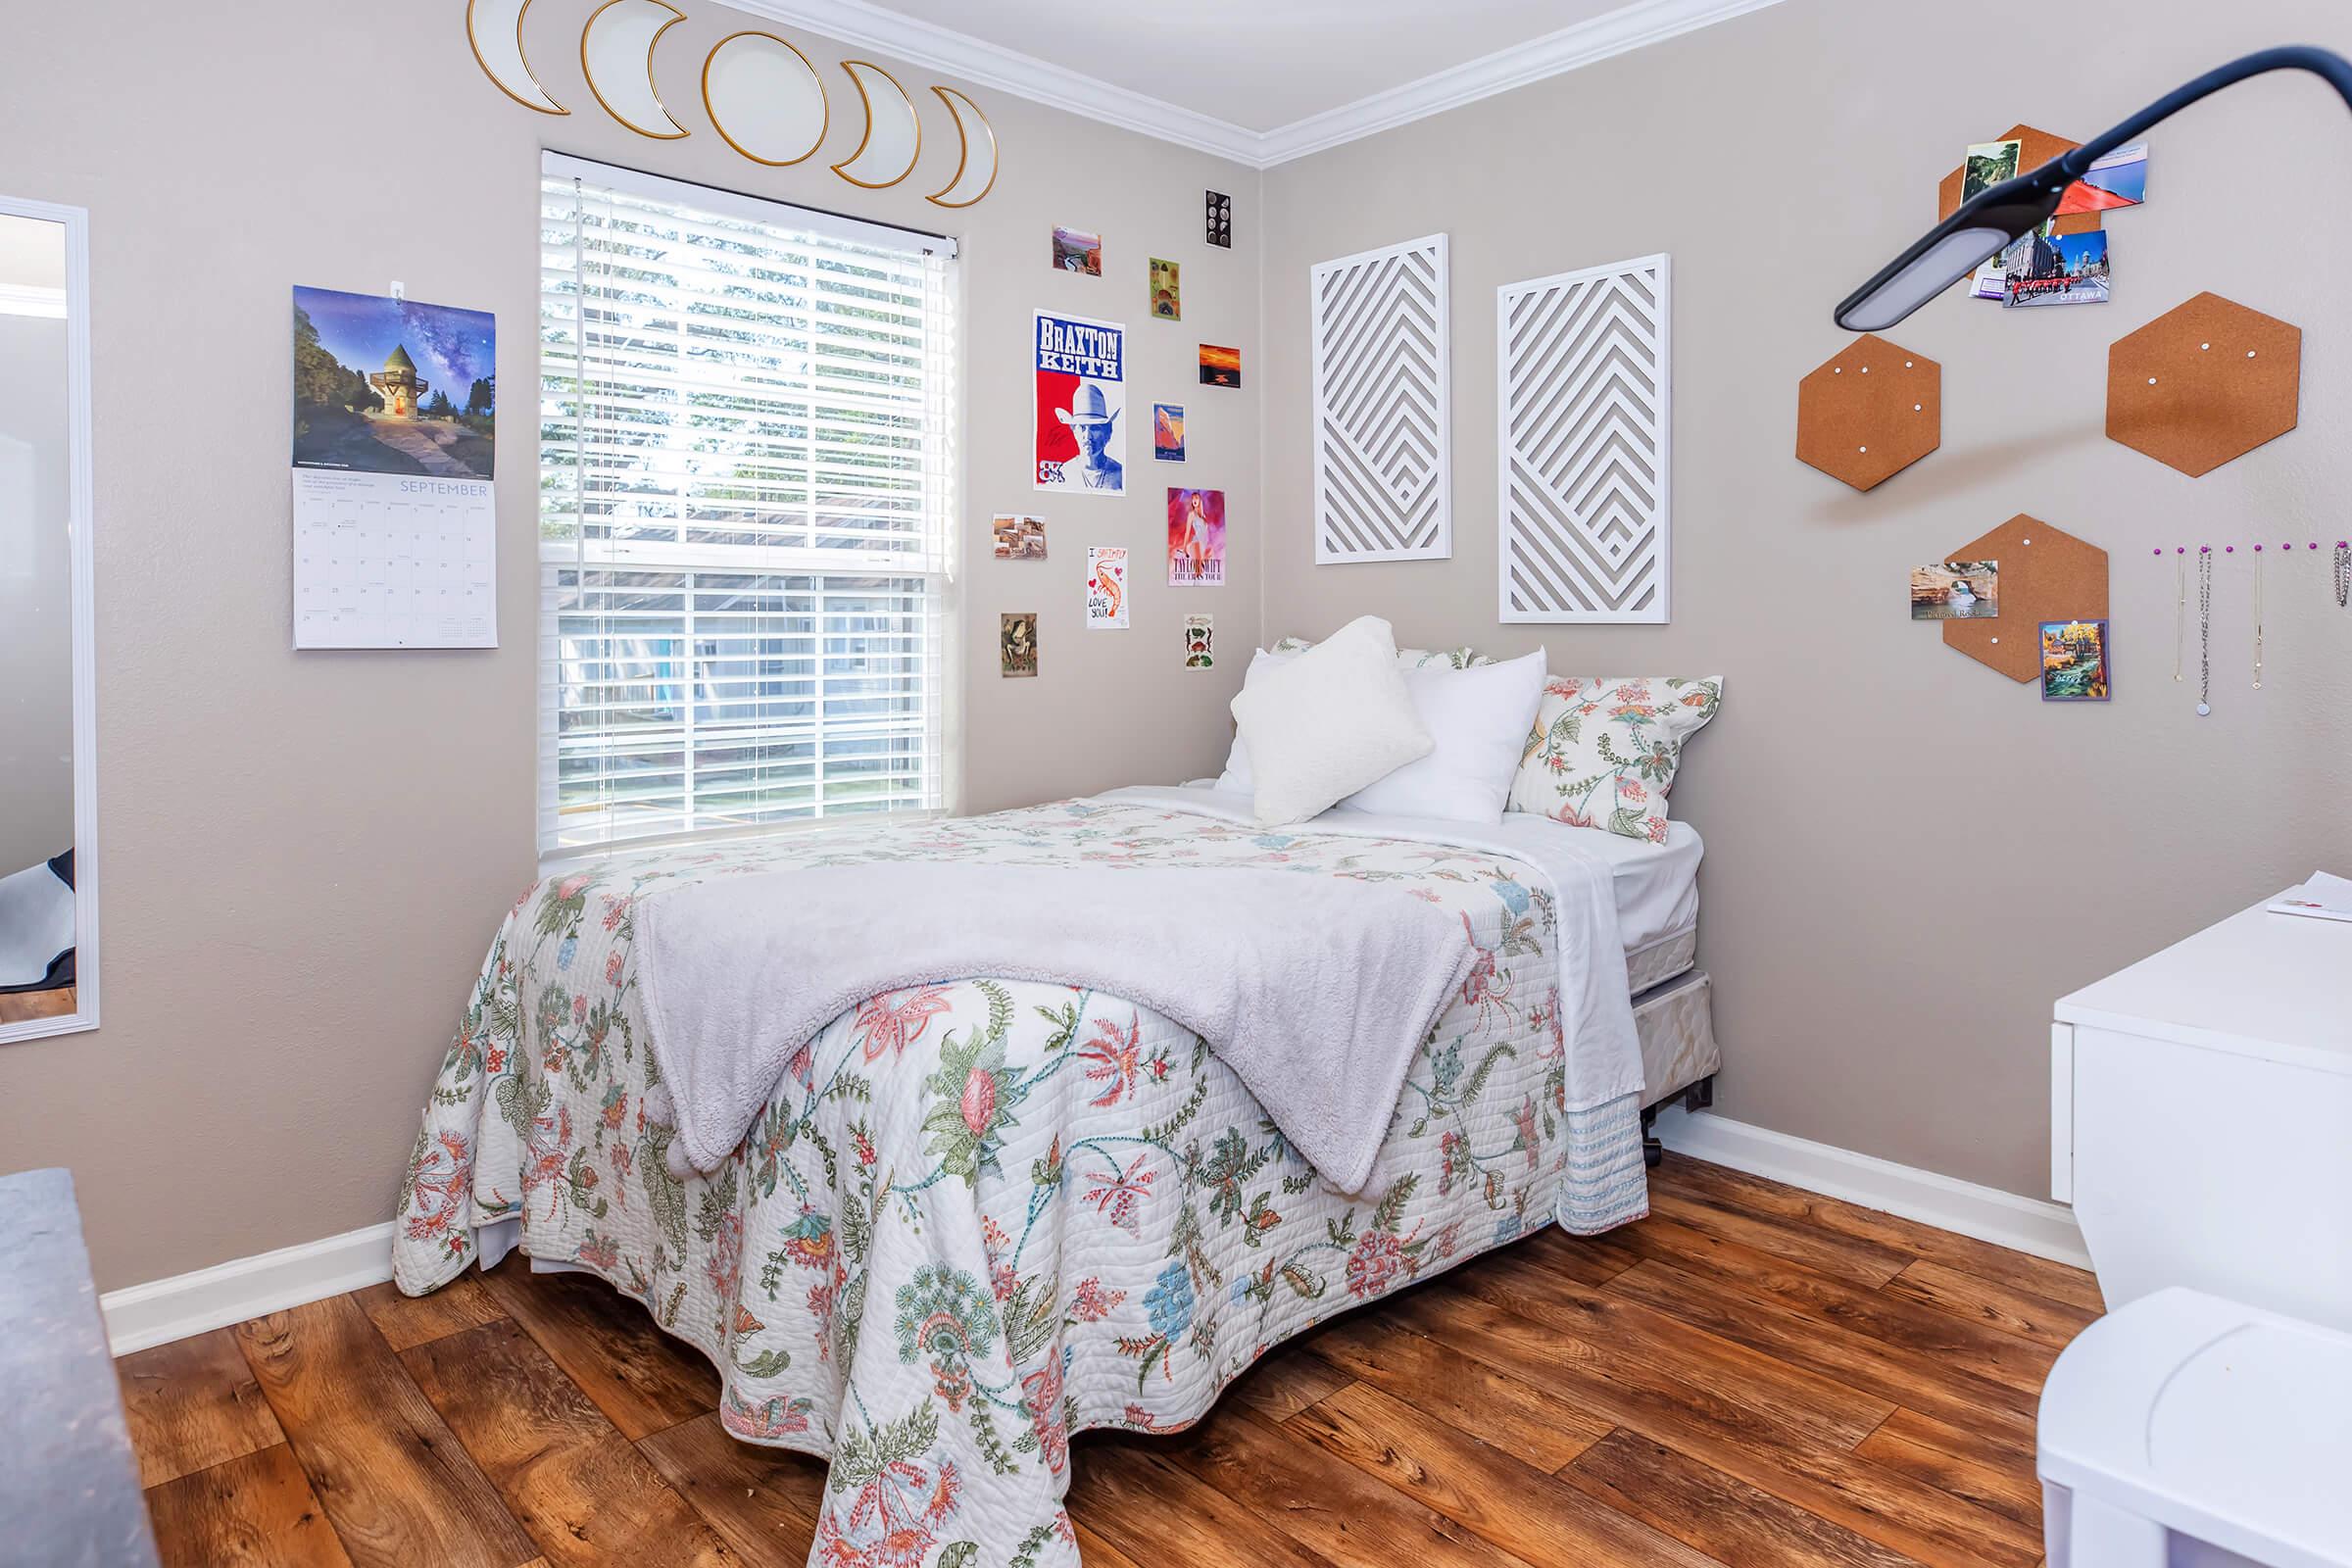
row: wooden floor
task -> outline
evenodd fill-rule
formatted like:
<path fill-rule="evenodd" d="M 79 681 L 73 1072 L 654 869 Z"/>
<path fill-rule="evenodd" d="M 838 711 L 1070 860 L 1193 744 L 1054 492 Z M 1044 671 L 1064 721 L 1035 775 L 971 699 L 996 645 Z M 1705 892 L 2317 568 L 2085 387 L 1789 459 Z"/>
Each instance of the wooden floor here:
<path fill-rule="evenodd" d="M 1534 1237 L 1338 1320 L 1265 1357 L 1195 1430 L 1165 1438 L 1101 1434 L 1078 1439 L 1070 1504 L 1088 1568 L 1596 1565 L 2035 1565 L 2041 1554 L 2033 1446 L 2036 1392 L 2056 1351 L 2101 1309 L 2090 1275 L 1672 1155 L 1653 1183 L 1653 1217 L 1601 1238 Z M 519 1259 L 416 1301 L 381 1286 L 123 1358 L 120 1368 L 152 1513 L 167 1563 L 416 1564 L 803 1564 L 824 1475 L 818 1461 L 737 1445 L 716 1425 L 714 1373 L 633 1303 L 582 1276 L 528 1275 Z"/>

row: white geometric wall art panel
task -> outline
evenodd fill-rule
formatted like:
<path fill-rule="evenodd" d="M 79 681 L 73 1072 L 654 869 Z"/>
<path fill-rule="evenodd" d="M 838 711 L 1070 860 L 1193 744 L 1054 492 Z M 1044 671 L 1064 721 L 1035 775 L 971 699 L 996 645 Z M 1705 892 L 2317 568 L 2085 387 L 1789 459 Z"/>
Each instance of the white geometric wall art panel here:
<path fill-rule="evenodd" d="M 1498 614 L 1503 622 L 1663 623 L 1669 621 L 1671 424 L 1670 257 L 1661 254 L 1502 286 L 1498 291 Z"/>
<path fill-rule="evenodd" d="M 1315 559 L 1319 564 L 1450 558 L 1451 514 L 1448 267 L 1446 235 L 1439 234 L 1316 265 L 1311 275 L 1312 359 L 1314 391 Z"/>

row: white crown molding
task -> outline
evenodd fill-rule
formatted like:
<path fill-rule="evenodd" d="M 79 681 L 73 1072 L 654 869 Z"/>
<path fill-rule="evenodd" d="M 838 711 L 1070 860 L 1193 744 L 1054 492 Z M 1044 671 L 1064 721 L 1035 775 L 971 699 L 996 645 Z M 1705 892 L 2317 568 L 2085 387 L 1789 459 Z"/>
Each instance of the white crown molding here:
<path fill-rule="evenodd" d="M 392 1277 L 393 1223 L 385 1222 L 346 1233 L 108 1293 L 99 1301 L 112 1351 L 118 1356 L 380 1283 Z"/>
<path fill-rule="evenodd" d="M 2075 1267 L 2088 1268 L 2091 1262 L 2071 1208 L 1702 1112 L 1689 1113 L 1673 1108 L 1660 1112 L 1653 1130 L 1668 1150 Z"/>
<path fill-rule="evenodd" d="M 1257 167 L 1268 168 L 1495 95 L 1776 4 L 1780 0 L 1636 0 L 1616 10 L 1261 134 Z"/>
<path fill-rule="evenodd" d="M 1257 133 L 1163 100 L 1113 85 L 1057 65 L 859 0 L 726 0 L 731 7 L 781 23 L 803 26 L 828 37 L 949 74 L 968 81 L 1252 167 L 1259 167 Z"/>
<path fill-rule="evenodd" d="M 1774 4 L 1781 0 L 1637 0 L 1595 18 L 1268 131 L 1255 131 L 863 0 L 727 0 L 732 7 L 1092 119 L 1262 170 L 1677 36 Z"/>

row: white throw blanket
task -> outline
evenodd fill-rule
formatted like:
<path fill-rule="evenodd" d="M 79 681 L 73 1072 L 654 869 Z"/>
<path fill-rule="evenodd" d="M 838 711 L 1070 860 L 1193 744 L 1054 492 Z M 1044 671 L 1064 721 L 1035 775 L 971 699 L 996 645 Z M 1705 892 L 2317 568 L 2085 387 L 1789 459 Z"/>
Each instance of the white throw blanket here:
<path fill-rule="evenodd" d="M 994 976 L 1090 988 L 1155 1009 L 1200 1036 L 1240 1077 L 1293 1146 L 1341 1190 L 1353 1192 L 1369 1181 L 1413 1055 L 1468 974 L 1474 951 L 1463 923 L 1405 892 L 1362 882 L 1271 869 L 879 862 L 767 872 L 713 881 L 645 898 L 638 911 L 639 978 L 652 1046 L 673 1102 L 672 1171 L 715 1169 L 740 1143 L 799 1050 L 845 1010 L 878 995 L 933 982 Z"/>

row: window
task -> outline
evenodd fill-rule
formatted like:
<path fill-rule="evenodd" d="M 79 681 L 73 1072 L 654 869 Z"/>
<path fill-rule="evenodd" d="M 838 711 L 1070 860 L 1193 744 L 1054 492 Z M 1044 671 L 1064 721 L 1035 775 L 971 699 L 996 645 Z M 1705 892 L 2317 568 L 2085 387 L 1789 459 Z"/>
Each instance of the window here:
<path fill-rule="evenodd" d="M 547 154 L 541 190 L 541 853 L 858 813 L 934 812 L 946 805 L 946 617 L 950 612 L 955 347 L 954 242 Z"/>

